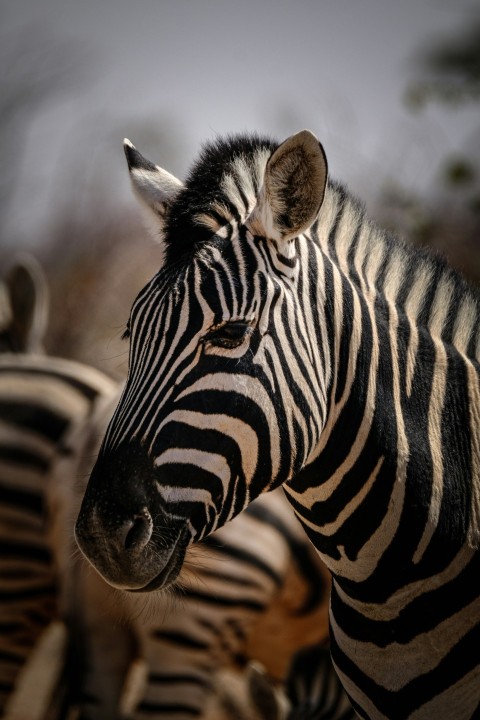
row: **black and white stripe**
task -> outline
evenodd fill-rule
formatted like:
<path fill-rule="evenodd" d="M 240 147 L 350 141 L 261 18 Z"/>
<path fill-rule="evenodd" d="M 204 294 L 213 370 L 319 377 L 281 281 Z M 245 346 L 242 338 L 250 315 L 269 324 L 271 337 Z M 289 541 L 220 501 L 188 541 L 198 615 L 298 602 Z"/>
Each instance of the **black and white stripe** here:
<path fill-rule="evenodd" d="M 67 432 L 90 415 L 96 402 L 114 388 L 114 383 L 94 369 L 69 361 L 36 355 L 0 353 L 0 624 L 1 630 L 0 659 L 0 708 L 11 692 L 19 671 L 40 634 L 57 613 L 58 580 L 48 537 L 47 493 L 52 466 L 61 454 L 70 450 L 64 443 Z"/>
<path fill-rule="evenodd" d="M 440 261 L 393 238 L 369 222 L 359 204 L 340 186 L 328 181 L 324 152 L 312 134 L 304 130 L 279 145 L 258 137 L 232 138 L 208 145 L 184 185 L 170 183 L 127 144 L 131 181 L 157 224 L 165 256 L 164 265 L 135 301 L 126 334 L 130 335 L 130 367 L 125 392 L 112 419 L 76 525 L 80 548 L 109 582 L 119 588 L 150 590 L 173 583 L 181 567 L 187 546 L 225 524 L 263 491 L 283 485 L 305 530 L 333 574 L 331 617 L 333 661 L 360 717 L 372 718 L 469 718 L 480 711 L 480 668 L 477 651 L 480 628 L 479 572 L 480 500 L 480 388 L 478 366 L 480 335 L 478 294 Z"/>
<path fill-rule="evenodd" d="M 31 255 L 21 255 L 14 260 L 0 284 L 0 633 L 0 710 L 2 714 L 24 664 L 41 633 L 57 614 L 58 580 L 47 532 L 48 522 L 47 495 L 52 466 L 61 453 L 69 452 L 64 439 L 75 426 L 83 423 L 92 412 L 97 401 L 113 392 L 114 384 L 100 372 L 73 362 L 45 357 L 41 355 L 48 316 L 48 288 L 42 269 Z"/>
<path fill-rule="evenodd" d="M 331 661 L 329 643 L 322 643 L 303 648 L 297 652 L 292 661 L 287 680 L 287 695 L 291 708 L 286 720 L 320 720 L 328 718 L 338 718 L 338 720 L 352 720 L 357 717 L 340 682 L 338 675 L 334 671 Z"/>

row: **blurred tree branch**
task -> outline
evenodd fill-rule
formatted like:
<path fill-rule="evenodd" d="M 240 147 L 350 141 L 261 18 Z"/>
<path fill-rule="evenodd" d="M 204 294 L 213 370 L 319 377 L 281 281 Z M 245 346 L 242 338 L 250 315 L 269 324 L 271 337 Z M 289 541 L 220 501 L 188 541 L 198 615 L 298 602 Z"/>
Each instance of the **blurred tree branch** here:
<path fill-rule="evenodd" d="M 480 100 L 480 17 L 473 17 L 455 37 L 443 39 L 425 48 L 419 55 L 417 61 L 417 69 L 423 77 L 415 82 L 411 83 L 407 90 L 406 97 L 407 102 L 412 109 L 421 109 L 428 101 L 437 101 L 457 105 Z"/>

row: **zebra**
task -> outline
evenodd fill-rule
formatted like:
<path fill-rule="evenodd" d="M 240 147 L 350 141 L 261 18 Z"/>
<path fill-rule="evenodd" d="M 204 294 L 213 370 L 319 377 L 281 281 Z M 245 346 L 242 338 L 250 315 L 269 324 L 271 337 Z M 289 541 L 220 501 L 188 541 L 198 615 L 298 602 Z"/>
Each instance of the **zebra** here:
<path fill-rule="evenodd" d="M 324 149 L 312 132 L 304 130 L 279 143 L 261 136 L 244 134 L 215 140 L 205 146 L 184 183 L 148 160 L 127 140 L 125 150 L 134 189 L 149 214 L 163 253 L 161 268 L 135 299 L 125 333 L 130 346 L 128 379 L 94 466 L 75 528 L 80 549 L 109 584 L 131 592 L 152 590 L 172 584 L 182 567 L 187 547 L 227 523 L 263 492 L 282 486 L 307 534 L 331 572 L 331 653 L 335 667 L 359 717 L 374 719 L 449 717 L 462 720 L 480 712 L 479 621 L 479 538 L 480 506 L 478 421 L 480 417 L 478 292 L 466 284 L 444 261 L 377 227 L 343 185 L 329 179 Z"/>
<path fill-rule="evenodd" d="M 17 676 L 37 638 L 56 614 L 58 586 L 53 554 L 48 542 L 47 525 L 46 488 L 53 463 L 60 453 L 67 451 L 62 442 L 66 431 L 89 413 L 96 400 L 107 390 L 109 381 L 102 373 L 70 361 L 39 356 L 0 354 L 0 361 L 0 597 L 0 709 L 4 705 L 14 686 Z"/>
<path fill-rule="evenodd" d="M 248 687 L 248 695 L 255 707 L 265 708 L 265 718 L 284 717 L 285 705 L 287 709 L 286 720 L 324 720 L 335 718 L 339 720 L 352 720 L 357 716 L 332 665 L 328 640 L 312 645 L 302 647 L 292 658 L 284 688 L 286 699 L 276 693 L 271 684 L 266 682 L 264 674 L 256 672 L 255 663 L 249 670 Z"/>
<path fill-rule="evenodd" d="M 0 283 L 0 352 L 21 352 L 42 353 L 44 338 L 47 328 L 49 309 L 49 289 L 43 269 L 35 257 L 27 253 L 22 253 L 15 257 Z"/>
<path fill-rule="evenodd" d="M 92 413 L 98 401 L 114 392 L 118 385 L 101 372 L 74 362 L 43 355 L 43 340 L 48 312 L 48 292 L 43 272 L 36 261 L 28 256 L 22 256 L 13 263 L 2 286 L 1 317 L 9 320 L 2 323 L 0 362 L 0 697 L 0 712 L 2 716 L 20 673 L 34 645 L 56 614 L 58 589 L 54 560 L 47 533 L 48 522 L 46 497 L 47 485 L 54 461 L 67 450 L 65 436 Z"/>
<path fill-rule="evenodd" d="M 340 720 L 353 720 L 356 715 L 332 666 L 329 647 L 328 643 L 318 643 L 301 649 L 293 656 L 286 683 L 286 692 L 291 710 L 288 714 L 287 720 L 318 720 L 329 717 L 334 717 Z"/>
<path fill-rule="evenodd" d="M 329 573 L 312 547 L 280 491 L 260 498 L 234 521 L 188 551 L 176 592 L 149 595 L 115 592 L 80 557 L 73 566 L 69 527 L 84 494 L 84 481 L 98 452 L 99 441 L 116 403 L 116 397 L 98 409 L 97 415 L 67 439 L 75 451 L 58 460 L 49 491 L 57 508 L 54 519 L 52 545 L 63 550 L 58 559 L 61 577 L 68 582 L 64 612 L 74 633 L 74 656 L 85 658 L 84 679 L 77 702 L 82 718 L 105 720 L 117 718 L 128 668 L 138 654 L 146 662 L 146 681 L 136 696 L 130 711 L 135 720 L 158 715 L 182 720 L 194 717 L 254 720 L 254 708 L 263 708 L 262 697 L 270 697 L 268 715 L 261 711 L 260 718 L 283 717 L 284 708 L 278 706 L 292 659 L 298 650 L 314 641 L 328 641 Z M 250 661 L 259 662 L 266 675 L 260 684 L 264 692 L 259 694 L 250 688 Z"/>
<path fill-rule="evenodd" d="M 66 671 L 68 691 L 64 700 L 53 699 L 57 710 L 62 702 L 78 708 L 82 718 L 109 720 L 129 712 L 140 719 L 154 712 L 177 718 L 197 716 L 211 719 L 273 718 L 272 703 L 266 710 L 250 691 L 248 657 L 254 657 L 268 672 L 268 683 L 278 689 L 286 676 L 290 658 L 301 645 L 328 636 L 327 616 L 329 573 L 309 547 L 300 528 L 278 496 L 252 506 L 247 515 L 197 548 L 178 598 L 157 598 L 142 616 L 143 598 L 112 597 L 108 586 L 79 563 L 72 563 L 70 536 L 72 504 L 82 501 L 83 483 L 121 386 L 87 366 L 28 351 L 44 347 L 36 318 L 44 316 L 45 305 L 39 294 L 46 283 L 35 267 L 38 307 L 32 299 L 28 306 L 32 316 L 20 312 L 20 303 L 9 302 L 9 330 L 4 332 L 5 346 L 19 352 L 0 355 L 0 522 L 2 597 L 0 613 L 2 627 L 0 676 L 3 689 L 2 717 L 23 717 L 26 705 L 39 701 L 31 685 L 30 657 L 44 635 L 47 649 L 54 643 L 59 646 L 59 622 L 52 624 L 51 640 L 44 629 L 57 616 L 66 618 L 70 646 Z M 147 680 L 129 700 L 129 671 L 133 656 L 141 650 L 147 660 Z M 27 282 L 24 275 L 36 264 L 23 258 L 9 273 L 9 296 L 20 297 Z M 28 328 L 36 328 L 37 343 L 34 347 Z M 41 654 L 34 660 L 40 668 L 47 663 Z M 250 537 L 250 550 L 240 541 L 245 534 Z"/>

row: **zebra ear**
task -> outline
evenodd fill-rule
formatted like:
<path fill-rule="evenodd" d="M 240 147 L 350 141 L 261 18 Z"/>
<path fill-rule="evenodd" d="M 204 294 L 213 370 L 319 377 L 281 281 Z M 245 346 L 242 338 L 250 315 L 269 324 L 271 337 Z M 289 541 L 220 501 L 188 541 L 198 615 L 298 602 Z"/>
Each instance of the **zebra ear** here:
<path fill-rule="evenodd" d="M 2 323 L 0 317 L 0 345 L 5 346 L 11 351 L 22 353 L 42 353 L 44 337 L 47 329 L 49 310 L 49 290 L 47 280 L 42 267 L 31 254 L 20 254 L 5 277 L 3 285 L 6 298 L 9 317 Z"/>
<path fill-rule="evenodd" d="M 256 205 L 247 221 L 247 225 L 253 234 L 281 241 L 286 241 L 307 230 L 316 218 L 322 204 L 327 180 L 327 162 L 322 146 L 314 135 L 309 130 L 303 130 L 284 141 L 273 153 L 267 162 L 263 184 Z"/>
<path fill-rule="evenodd" d="M 131 180 L 134 191 L 146 211 L 144 215 L 149 229 L 156 240 L 162 234 L 169 205 L 182 187 L 183 183 L 172 175 L 143 157 L 133 144 L 126 138 L 123 145 L 128 165 Z"/>

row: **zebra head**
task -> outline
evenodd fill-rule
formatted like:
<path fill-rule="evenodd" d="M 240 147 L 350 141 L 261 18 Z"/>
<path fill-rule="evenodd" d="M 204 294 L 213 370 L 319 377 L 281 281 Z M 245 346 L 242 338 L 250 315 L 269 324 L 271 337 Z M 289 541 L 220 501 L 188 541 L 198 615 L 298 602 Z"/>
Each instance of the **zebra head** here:
<path fill-rule="evenodd" d="M 328 169 L 321 144 L 309 131 L 302 131 L 278 145 L 266 138 L 241 136 L 207 145 L 185 184 L 144 158 L 128 140 L 124 144 L 133 187 L 147 211 L 163 250 L 163 265 L 134 301 L 126 333 L 130 340 L 129 371 L 124 391 L 112 418 L 86 492 L 76 527 L 77 544 L 110 584 L 126 589 L 148 591 L 167 585 L 178 575 L 188 543 L 202 538 L 238 514 L 256 496 L 289 480 L 304 466 L 321 433 L 327 388 L 318 373 L 318 351 L 307 337 L 314 321 L 303 313 L 298 294 L 309 293 L 309 276 L 301 267 L 311 239 L 309 231 L 323 203 Z M 311 413 L 312 397 L 319 411 Z"/>

